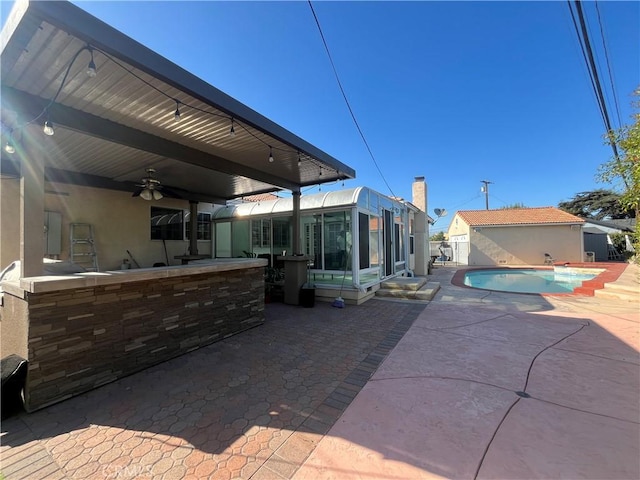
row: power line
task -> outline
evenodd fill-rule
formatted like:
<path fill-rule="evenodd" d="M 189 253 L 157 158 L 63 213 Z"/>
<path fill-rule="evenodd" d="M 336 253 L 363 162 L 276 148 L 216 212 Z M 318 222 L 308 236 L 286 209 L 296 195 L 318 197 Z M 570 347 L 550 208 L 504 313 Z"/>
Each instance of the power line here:
<path fill-rule="evenodd" d="M 397 197 L 389 185 L 381 170 L 363 133 L 356 118 L 338 75 L 336 68 L 326 41 L 319 21 L 312 4 L 311 0 L 307 0 L 314 18 L 324 46 L 331 64 L 333 71 L 335 77 L 342 95 L 352 119 L 358 131 L 375 166 L 392 196 Z"/>
<path fill-rule="evenodd" d="M 584 16 L 580 0 L 574 0 L 576 11 L 580 25 L 582 37 L 578 31 L 570 1 L 571 0 L 567 0 L 581 45 L 584 44 L 583 55 L 586 50 L 587 66 L 590 72 L 592 79 L 592 85 L 599 104 L 602 116 L 608 136 L 612 129 L 607 110 L 606 105 L 593 54 L 586 26 L 586 22 Z M 616 162 L 620 162 L 617 146 L 615 141 L 610 141 L 614 156 Z M 626 188 L 630 188 L 625 178 L 622 178 Z"/>
<path fill-rule="evenodd" d="M 611 86 L 612 95 L 614 100 L 615 109 L 618 121 L 618 127 L 622 127 L 622 124 L 615 86 L 613 79 L 612 71 L 606 43 L 604 31 L 601 18 L 600 11 L 597 0 L 595 0 L 594 4 L 596 9 L 598 22 L 600 30 L 600 34 L 602 39 L 603 51 L 604 51 L 607 68 L 609 79 Z"/>
<path fill-rule="evenodd" d="M 589 67 L 589 62 L 585 48 L 586 48 L 580 33 L 573 9 L 571 5 L 571 0 L 566 0 L 570 11 L 573 24 L 576 35 L 578 39 L 584 61 L 587 67 L 587 70 L 591 84 L 593 90 L 596 95 L 596 99 L 597 103 L 603 122 L 606 124 L 605 116 L 602 105 L 598 100 L 597 90 L 592 70 Z"/>

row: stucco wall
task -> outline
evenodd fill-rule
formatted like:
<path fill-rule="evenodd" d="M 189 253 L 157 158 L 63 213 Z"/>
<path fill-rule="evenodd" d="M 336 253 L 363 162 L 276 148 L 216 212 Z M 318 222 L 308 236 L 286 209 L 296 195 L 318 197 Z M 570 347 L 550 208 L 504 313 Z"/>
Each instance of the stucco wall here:
<path fill-rule="evenodd" d="M 28 359 L 28 310 L 26 302 L 7 294 L 3 294 L 2 303 L 0 307 L 0 357 L 4 358 L 10 355 L 15 354 L 25 359 Z"/>
<path fill-rule="evenodd" d="M 577 226 L 561 225 L 550 225 L 548 226 L 529 226 L 483 227 L 470 232 L 470 244 L 469 265 L 536 265 L 544 263 L 544 254 L 549 253 L 556 261 L 571 262 L 583 262 L 582 241 L 582 229 Z"/>
<path fill-rule="evenodd" d="M 469 234 L 469 226 L 456 214 L 452 220 L 447 232 L 449 237 L 457 235 L 465 235 Z"/>
<path fill-rule="evenodd" d="M 20 243 L 20 179 L 0 179 L 0 270 L 4 269 L 13 261 L 18 259 L 20 254 L 19 241 Z"/>
<path fill-rule="evenodd" d="M 66 260 L 69 256 L 69 224 L 74 223 L 89 223 L 93 225 L 95 242 L 100 271 L 119 269 L 123 259 L 128 258 L 128 249 L 141 267 L 150 267 L 159 262 L 167 263 L 162 240 L 150 240 L 150 206 L 180 209 L 189 212 L 189 201 L 166 198 L 156 201 L 146 201 L 138 197 L 131 197 L 132 193 L 62 184 L 52 184 L 48 183 L 44 186 L 49 193 L 45 193 L 45 210 L 62 213 L 62 250 L 61 259 Z M 180 261 L 172 257 L 185 254 L 188 247 L 188 241 L 166 240 L 168 265 L 179 265 Z M 210 254 L 212 250 L 210 241 L 198 241 L 198 254 Z M 198 205 L 198 212 L 214 211 L 211 204 L 202 203 Z"/>

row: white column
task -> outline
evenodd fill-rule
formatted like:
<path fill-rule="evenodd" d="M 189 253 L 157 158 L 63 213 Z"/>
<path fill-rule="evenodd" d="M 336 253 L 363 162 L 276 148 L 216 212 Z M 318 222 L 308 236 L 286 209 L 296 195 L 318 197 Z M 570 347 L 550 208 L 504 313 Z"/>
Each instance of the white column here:
<path fill-rule="evenodd" d="M 293 207 L 292 218 L 293 242 L 292 243 L 293 255 L 297 255 L 302 254 L 301 247 L 301 235 L 300 226 L 301 222 L 300 217 L 300 200 L 301 194 L 300 190 L 292 191 Z"/>
<path fill-rule="evenodd" d="M 20 244 L 21 278 L 26 277 L 39 276 L 43 274 L 44 241 L 44 154 L 32 142 L 48 140 L 35 125 L 28 130 L 32 130 L 32 135 L 24 135 L 25 141 L 23 149 L 17 150 L 22 152 L 21 159 L 20 204 Z"/>

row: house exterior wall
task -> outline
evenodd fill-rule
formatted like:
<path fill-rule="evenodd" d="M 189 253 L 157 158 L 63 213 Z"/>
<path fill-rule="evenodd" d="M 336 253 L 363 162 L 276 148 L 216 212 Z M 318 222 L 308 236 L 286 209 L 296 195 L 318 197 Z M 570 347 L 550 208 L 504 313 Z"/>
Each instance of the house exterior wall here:
<path fill-rule="evenodd" d="M 470 231 L 470 228 L 468 224 L 461 219 L 457 213 L 452 220 L 448 230 L 448 234 L 449 240 L 452 236 L 463 235 L 469 235 Z"/>
<path fill-rule="evenodd" d="M 264 295 L 263 266 L 249 268 L 215 272 L 190 274 L 181 267 L 171 267 L 172 276 L 158 278 L 156 269 L 131 274 L 150 278 L 129 282 L 123 281 L 35 293 L 26 291 L 23 296 L 6 291 L 0 309 L 3 356 L 15 353 L 30 361 L 25 389 L 25 406 L 29 412 L 81 393 L 253 327 L 264 323 Z M 125 272 L 122 279 L 131 275 Z"/>
<path fill-rule="evenodd" d="M 11 262 L 20 258 L 20 179 L 0 179 L 0 271 L 8 266 Z"/>
<path fill-rule="evenodd" d="M 128 249 L 141 267 L 150 267 L 159 262 L 167 263 L 166 256 L 169 260 L 168 265 L 177 265 L 181 262 L 173 257 L 177 255 L 184 255 L 189 245 L 188 240 L 166 240 L 167 256 L 161 240 L 150 240 L 150 206 L 178 209 L 188 213 L 190 204 L 184 200 L 172 199 L 166 197 L 158 201 L 146 201 L 138 197 L 132 197 L 131 193 L 66 184 L 45 183 L 45 211 L 59 212 L 62 216 L 61 260 L 69 259 L 70 223 L 88 223 L 93 225 L 95 243 L 100 271 L 118 270 L 126 257 L 132 263 L 127 252 Z M 19 181 L 2 180 L 2 233 L 0 239 L 1 269 L 13 261 L 19 260 Z M 212 251 L 212 241 L 198 241 L 198 254 L 210 255 Z M 198 212 L 213 212 L 213 205 L 201 202 L 198 206 Z M 18 188 L 5 188 L 5 182 L 16 182 Z M 5 218 L 5 209 L 10 213 Z"/>
<path fill-rule="evenodd" d="M 536 265 L 544 263 L 544 254 L 549 253 L 556 261 L 571 262 L 583 262 L 583 252 L 582 228 L 578 226 L 562 225 L 541 225 L 539 226 L 521 226 L 479 227 L 470 231 L 470 244 L 469 265 Z"/>

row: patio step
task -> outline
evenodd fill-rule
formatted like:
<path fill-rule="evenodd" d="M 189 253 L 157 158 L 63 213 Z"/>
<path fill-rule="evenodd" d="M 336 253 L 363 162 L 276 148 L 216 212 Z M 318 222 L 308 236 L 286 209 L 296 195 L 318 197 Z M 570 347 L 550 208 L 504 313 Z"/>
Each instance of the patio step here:
<path fill-rule="evenodd" d="M 605 283 L 603 288 L 594 291 L 594 296 L 601 298 L 605 298 L 633 302 L 640 302 L 640 267 L 634 264 L 630 264 L 615 282 Z"/>
<path fill-rule="evenodd" d="M 615 299 L 633 302 L 634 301 L 636 302 L 640 301 L 640 284 L 634 287 L 630 285 L 623 285 L 619 286 L 614 284 L 605 284 L 604 289 L 595 290 L 594 296 L 601 298 Z"/>
<path fill-rule="evenodd" d="M 428 282 L 425 277 L 398 277 L 381 283 L 381 288 L 376 291 L 376 296 L 381 297 L 428 301 L 432 299 L 440 288 L 440 283 L 436 282 Z"/>

